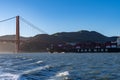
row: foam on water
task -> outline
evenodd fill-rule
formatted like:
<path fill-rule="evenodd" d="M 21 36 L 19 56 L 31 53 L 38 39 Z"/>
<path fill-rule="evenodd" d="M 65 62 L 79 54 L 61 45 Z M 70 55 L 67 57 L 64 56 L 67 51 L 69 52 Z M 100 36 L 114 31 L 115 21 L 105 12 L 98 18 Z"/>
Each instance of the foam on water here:
<path fill-rule="evenodd" d="M 69 72 L 67 71 L 63 71 L 65 72 L 61 72 L 56 75 L 57 77 L 68 76 L 69 74 Z"/>
<path fill-rule="evenodd" d="M 8 73 L 2 73 L 4 74 L 0 74 L 0 80 L 19 80 L 20 75 Z"/>
<path fill-rule="evenodd" d="M 38 63 L 43 63 L 43 61 L 38 61 L 35 63 L 40 64 Z"/>
<path fill-rule="evenodd" d="M 44 62 L 42 61 L 38 61 L 36 62 L 32 62 L 28 64 L 29 63 L 25 64 L 22 64 L 22 67 L 27 66 L 31 66 L 36 64 L 40 64 Z M 21 65 L 17 65 L 15 66 L 14 67 L 14 68 L 19 66 Z"/>
<path fill-rule="evenodd" d="M 51 77 L 48 79 L 46 80 L 69 80 L 68 76 L 70 75 L 69 72 L 70 71 L 62 71 L 64 72 L 60 72 L 56 74 L 56 75 Z"/>
<path fill-rule="evenodd" d="M 28 74 L 32 72 L 38 71 L 51 67 L 48 65 L 40 67 L 39 67 L 29 70 L 23 72 L 22 74 Z"/>

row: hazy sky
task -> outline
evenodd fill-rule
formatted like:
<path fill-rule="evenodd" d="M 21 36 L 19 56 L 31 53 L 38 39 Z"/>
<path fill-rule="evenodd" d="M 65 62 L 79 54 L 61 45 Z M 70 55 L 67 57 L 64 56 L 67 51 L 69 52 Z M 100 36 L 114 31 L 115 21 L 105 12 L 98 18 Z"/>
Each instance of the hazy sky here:
<path fill-rule="evenodd" d="M 58 32 L 67 32 L 74 31 L 85 30 L 96 31 L 101 33 L 107 36 L 113 36 L 115 35 L 120 36 L 120 0 L 0 0 L 0 20 L 1 20 L 18 15 L 22 16 L 23 17 L 37 26 L 41 29 L 45 31 L 50 34 L 52 34 Z M 12 23 L 0 23 L 0 25 L 1 27 L 1 24 L 6 25 L 6 26 L 9 25 L 9 29 L 6 30 L 11 30 L 13 25 L 15 25 Z M 29 32 L 29 27 L 26 29 L 23 28 L 25 28 L 25 25 L 21 23 L 21 27 L 26 31 L 22 31 L 21 33 L 27 34 L 28 30 Z M 4 32 L 5 34 L 5 29 Z M 11 24 L 11 27 L 10 25 Z"/>

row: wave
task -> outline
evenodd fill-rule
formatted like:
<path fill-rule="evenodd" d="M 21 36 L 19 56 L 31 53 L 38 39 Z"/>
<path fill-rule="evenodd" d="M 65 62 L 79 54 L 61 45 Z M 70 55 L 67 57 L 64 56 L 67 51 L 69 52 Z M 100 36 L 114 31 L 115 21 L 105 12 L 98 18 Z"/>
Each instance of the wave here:
<path fill-rule="evenodd" d="M 25 63 L 32 61 L 34 59 L 27 59 L 25 60 L 24 60 L 16 62 L 12 62 L 13 65 L 18 65 L 22 63 L 22 64 Z"/>
<path fill-rule="evenodd" d="M 31 69 L 32 70 L 27 70 L 21 73 L 21 76 L 23 74 L 27 74 L 38 71 L 48 68 L 50 68 L 50 66 L 48 65 L 40 67 L 39 67 Z"/>
<path fill-rule="evenodd" d="M 39 64 L 44 62 L 43 61 L 38 61 L 35 63 Z"/>
<path fill-rule="evenodd" d="M 21 80 L 22 75 L 27 74 L 34 73 L 32 72 L 40 71 L 51 67 L 48 65 L 39 67 L 29 70 L 24 71 L 18 74 L 6 73 L 1 73 L 0 76 L 0 80 Z"/>
<path fill-rule="evenodd" d="M 71 80 L 68 76 L 70 75 L 69 71 L 62 71 L 64 72 L 59 72 L 54 76 L 53 76 L 46 80 Z"/>
<path fill-rule="evenodd" d="M 40 61 L 30 63 L 19 65 L 12 66 L 15 68 L 20 67 L 20 66 L 23 67 L 27 66 L 25 67 L 30 66 L 35 66 L 37 64 L 42 64 L 44 62 L 40 60 Z"/>
<path fill-rule="evenodd" d="M 0 74 L 0 80 L 19 80 L 20 75 L 8 73 L 2 73 L 4 74 Z"/>
<path fill-rule="evenodd" d="M 68 76 L 69 74 L 69 72 L 67 71 L 63 71 L 65 72 L 61 72 L 55 75 L 58 77 Z"/>

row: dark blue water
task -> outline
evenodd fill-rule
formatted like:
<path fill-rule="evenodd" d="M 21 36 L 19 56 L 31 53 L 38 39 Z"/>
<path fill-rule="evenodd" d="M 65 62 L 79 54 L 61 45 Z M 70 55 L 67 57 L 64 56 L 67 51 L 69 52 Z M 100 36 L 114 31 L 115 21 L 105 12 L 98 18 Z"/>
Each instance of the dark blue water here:
<path fill-rule="evenodd" d="M 59 54 L 41 53 L 23 53 L 21 54 L 0 54 L 0 80 L 120 80 L 120 53 L 98 53 L 100 54 L 94 53 L 88 53 L 78 54 L 72 53 L 64 54 L 66 53 Z"/>

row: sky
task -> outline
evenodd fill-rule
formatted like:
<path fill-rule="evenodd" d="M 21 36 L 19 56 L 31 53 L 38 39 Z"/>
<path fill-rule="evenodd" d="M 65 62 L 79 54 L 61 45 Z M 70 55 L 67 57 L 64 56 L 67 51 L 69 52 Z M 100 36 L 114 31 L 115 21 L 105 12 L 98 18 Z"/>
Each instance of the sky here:
<path fill-rule="evenodd" d="M 96 31 L 103 34 L 107 36 L 120 36 L 120 0 L 0 0 L 0 20 L 6 19 L 18 15 L 24 18 L 47 33 L 49 34 L 53 34 L 59 32 L 73 32 L 83 30 Z M 0 23 L 0 27 L 2 28 L 1 34 L 4 34 L 8 32 L 10 33 L 14 33 L 15 29 L 12 28 L 15 27 L 15 20 L 14 20 L 10 22 Z M 35 31 L 29 27 L 25 23 L 21 22 L 20 24 L 21 30 L 21 34 L 24 35 L 30 35 L 27 33 L 30 33 L 32 34 L 38 31 Z M 3 29 L 4 27 L 4 31 Z"/>

